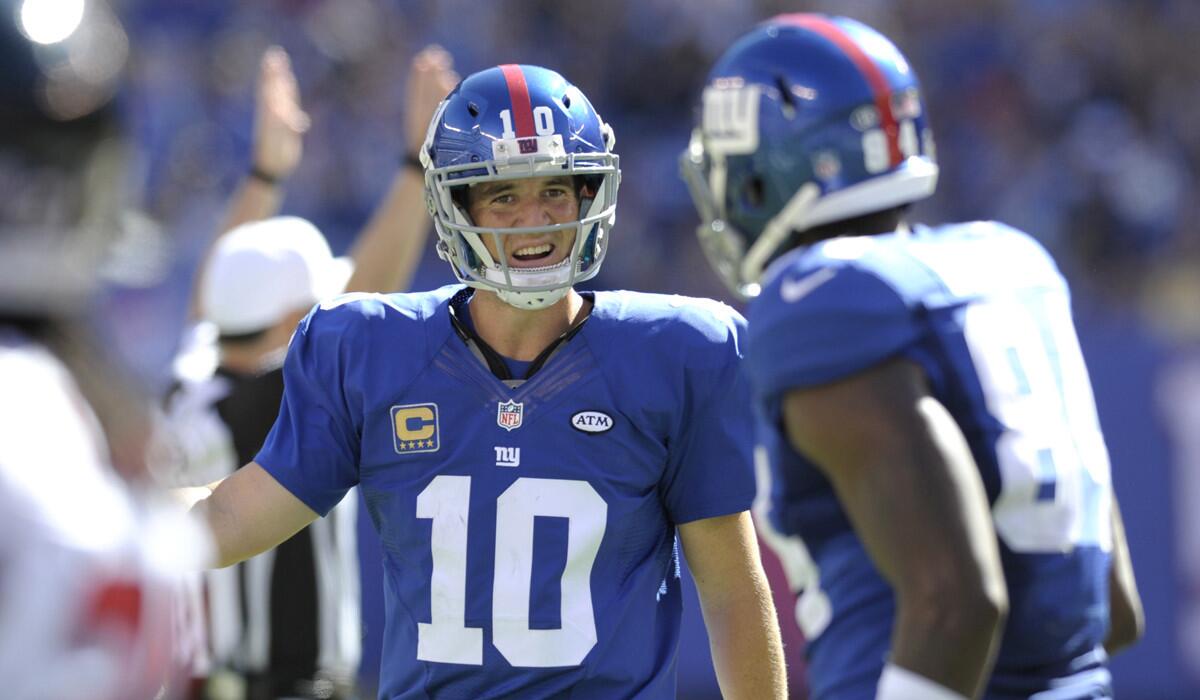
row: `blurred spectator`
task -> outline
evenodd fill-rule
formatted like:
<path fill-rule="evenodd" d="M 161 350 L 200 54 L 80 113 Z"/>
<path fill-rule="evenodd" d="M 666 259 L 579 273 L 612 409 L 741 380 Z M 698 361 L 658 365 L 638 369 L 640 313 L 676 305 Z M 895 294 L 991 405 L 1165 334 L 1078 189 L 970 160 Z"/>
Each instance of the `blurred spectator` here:
<path fill-rule="evenodd" d="M 155 452 L 156 430 L 148 402 L 133 389 L 116 358 L 94 336 L 87 310 L 122 228 L 119 193 L 122 141 L 110 103 L 129 48 L 121 22 L 105 4 L 0 0 L 0 176 L 0 438 L 0 672 L 5 696 L 17 698 L 148 698 L 156 696 L 193 653 L 174 636 L 175 594 L 184 570 L 207 563 L 209 544 L 201 525 L 168 506 L 149 486 L 147 467 Z"/>

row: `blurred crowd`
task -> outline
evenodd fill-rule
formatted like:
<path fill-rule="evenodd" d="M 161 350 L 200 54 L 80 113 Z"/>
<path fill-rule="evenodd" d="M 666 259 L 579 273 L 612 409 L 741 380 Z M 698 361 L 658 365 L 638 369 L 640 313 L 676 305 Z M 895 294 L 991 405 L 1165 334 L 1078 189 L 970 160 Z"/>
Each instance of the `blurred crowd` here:
<path fill-rule="evenodd" d="M 129 0 L 124 9 L 135 50 L 125 104 L 136 147 L 131 197 L 159 226 L 164 260 L 172 261 L 166 296 L 127 295 L 116 303 L 137 308 L 120 332 L 149 368 L 162 368 L 174 340 L 161 326 L 173 324 L 196 260 L 211 235 L 230 190 L 248 167 L 254 69 L 264 47 L 277 42 L 293 56 L 305 107 L 312 116 L 304 164 L 289 183 L 284 211 L 316 221 L 337 251 L 344 249 L 386 187 L 402 155 L 403 70 L 409 56 L 431 40 L 447 47 L 465 73 L 503 61 L 553 66 L 582 87 L 616 130 L 624 175 L 617 240 L 598 285 L 721 296 L 724 291 L 705 269 L 692 233 L 695 218 L 675 166 L 694 119 L 692 106 L 710 61 L 751 24 L 781 11 L 836 11 L 863 19 L 897 39 L 917 68 L 928 95 L 943 173 L 937 195 L 917 211 L 925 222 L 995 217 L 1032 232 L 1057 253 L 1079 294 L 1102 305 L 1140 308 L 1168 334 L 1200 333 L 1200 316 L 1191 305 L 1198 289 L 1196 220 L 1200 131 L 1188 127 L 1200 118 L 1200 69 L 1194 37 L 1200 35 L 1200 5 L 1186 0 L 993 0 L 896 3 L 876 0 L 798 2 L 723 0 L 613 0 L 602 2 L 427 0 L 271 0 L 266 2 Z M 417 287 L 434 287 L 450 278 L 441 265 L 427 264 Z"/>

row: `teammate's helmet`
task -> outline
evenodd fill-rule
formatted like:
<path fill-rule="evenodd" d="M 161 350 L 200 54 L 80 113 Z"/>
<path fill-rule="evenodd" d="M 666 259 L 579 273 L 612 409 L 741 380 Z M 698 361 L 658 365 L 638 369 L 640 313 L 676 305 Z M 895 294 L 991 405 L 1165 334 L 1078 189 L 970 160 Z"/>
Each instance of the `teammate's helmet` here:
<path fill-rule="evenodd" d="M 679 162 L 702 221 L 697 233 L 710 261 L 733 291 L 744 298 L 757 296 L 759 280 L 767 263 L 786 247 L 793 232 L 888 209 L 932 195 L 938 171 L 917 78 L 901 53 L 885 36 L 852 19 L 811 14 L 784 14 L 763 23 L 728 49 L 711 71 L 702 99 L 702 120 Z"/>
<path fill-rule="evenodd" d="M 101 1 L 54 2 L 49 0 L 0 0 L 0 125 L 0 295 L 0 313 L 41 316 L 71 309 L 84 301 L 98 279 L 99 262 L 117 230 L 119 200 L 115 188 L 121 182 L 114 115 L 110 103 L 127 56 L 128 42 L 119 22 Z"/>
<path fill-rule="evenodd" d="M 438 237 L 438 255 L 449 262 L 458 280 L 470 286 L 496 292 L 507 304 L 526 309 L 545 308 L 563 297 L 574 284 L 597 275 L 604 257 L 613 223 L 620 175 L 617 156 L 611 151 L 616 137 L 581 91 L 554 71 L 531 65 L 503 65 L 468 76 L 450 94 L 436 111 L 421 152 L 428 203 Z M 579 220 L 553 225 L 504 229 L 475 226 L 466 211 L 465 187 L 481 182 L 572 174 L 580 200 Z M 538 268 L 510 268 L 506 259 L 494 260 L 480 237 L 492 235 L 496 250 L 504 250 L 501 235 L 549 233 L 567 229 L 577 232 L 569 257 L 560 264 Z"/>

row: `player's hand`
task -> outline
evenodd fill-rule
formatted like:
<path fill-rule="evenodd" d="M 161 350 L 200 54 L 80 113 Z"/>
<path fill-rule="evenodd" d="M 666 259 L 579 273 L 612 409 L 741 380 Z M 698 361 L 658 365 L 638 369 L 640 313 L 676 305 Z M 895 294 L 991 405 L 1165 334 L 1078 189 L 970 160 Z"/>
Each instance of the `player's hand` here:
<path fill-rule="evenodd" d="M 410 153 L 416 154 L 424 140 L 429 124 L 438 105 L 461 79 L 453 68 L 453 59 L 447 51 L 438 45 L 430 45 L 418 52 L 412 60 L 406 91 L 406 147 Z"/>
<path fill-rule="evenodd" d="M 291 175 L 301 160 L 303 148 L 302 137 L 309 127 L 311 121 L 300 105 L 298 86 L 287 54 L 281 47 L 271 46 L 261 58 L 257 92 L 254 137 L 254 165 L 258 171 L 275 179 L 283 179 Z"/>

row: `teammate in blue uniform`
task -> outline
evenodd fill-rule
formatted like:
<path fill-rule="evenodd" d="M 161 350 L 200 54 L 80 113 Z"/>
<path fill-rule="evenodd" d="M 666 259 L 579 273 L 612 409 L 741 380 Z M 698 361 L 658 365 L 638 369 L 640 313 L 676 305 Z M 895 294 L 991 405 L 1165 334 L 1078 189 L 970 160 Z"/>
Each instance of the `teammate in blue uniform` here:
<path fill-rule="evenodd" d="M 1109 463 L 1071 316 L 1068 287 L 1048 254 L 1030 236 L 996 222 L 979 222 L 931 228 L 904 223 L 907 205 L 933 193 L 938 172 L 916 76 L 891 41 L 856 21 L 799 13 L 775 17 L 735 43 L 713 67 L 703 98 L 703 120 L 681 162 L 703 220 L 698 234 L 714 266 L 735 291 L 751 302 L 747 364 L 758 406 L 762 499 L 755 509 L 798 594 L 796 616 L 808 638 L 809 672 L 814 698 L 1095 698 L 1111 696 L 1106 654 L 1137 639 L 1142 615 L 1109 475 Z"/>
<path fill-rule="evenodd" d="M 784 697 L 782 649 L 748 510 L 753 498 L 748 384 L 740 376 L 744 321 L 733 309 L 713 301 L 625 292 L 577 293 L 571 286 L 596 274 L 607 249 L 620 175 L 611 132 L 582 93 L 552 70 L 507 64 L 469 76 L 440 105 L 421 153 L 441 253 L 463 284 L 419 294 L 348 295 L 313 309 L 292 338 L 284 370 L 285 395 L 277 422 L 256 460 L 222 482 L 203 503 L 225 565 L 274 545 L 334 506 L 351 486 L 358 485 L 382 538 L 385 560 L 386 624 L 380 697 L 673 698 L 680 609 L 676 532 L 697 583 L 722 689 L 729 697 Z"/>

